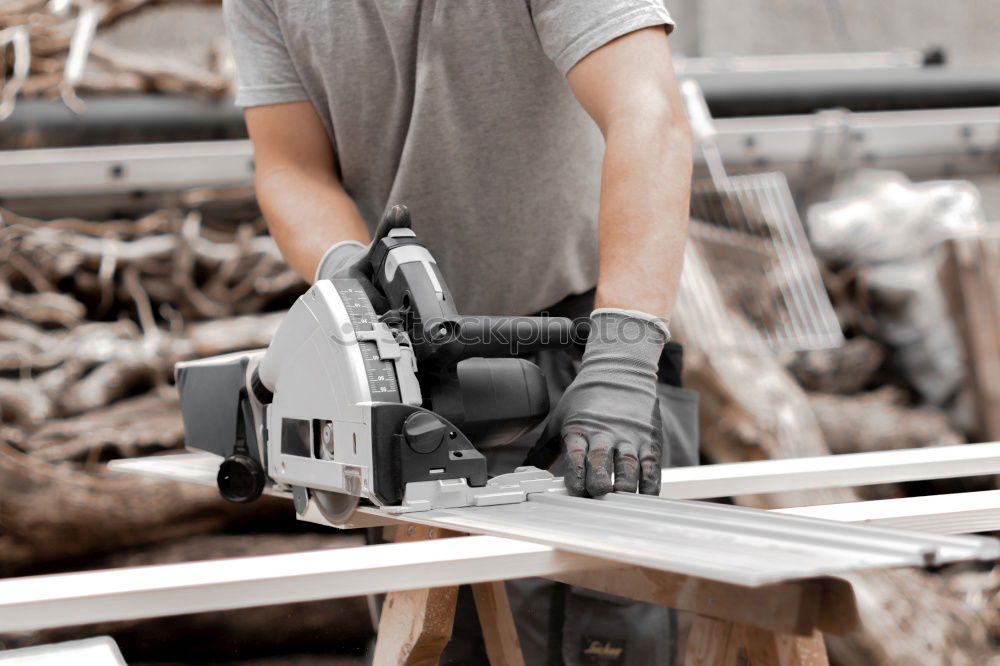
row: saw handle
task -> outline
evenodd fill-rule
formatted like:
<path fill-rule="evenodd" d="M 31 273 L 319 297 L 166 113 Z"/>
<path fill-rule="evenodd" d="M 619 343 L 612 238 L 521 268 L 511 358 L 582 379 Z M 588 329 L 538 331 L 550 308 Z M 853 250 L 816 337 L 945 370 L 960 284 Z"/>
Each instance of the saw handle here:
<path fill-rule="evenodd" d="M 458 319 L 456 335 L 463 346 L 460 358 L 521 356 L 549 349 L 562 349 L 585 344 L 587 332 L 576 322 L 564 317 L 530 316 L 512 317 L 465 317 Z"/>

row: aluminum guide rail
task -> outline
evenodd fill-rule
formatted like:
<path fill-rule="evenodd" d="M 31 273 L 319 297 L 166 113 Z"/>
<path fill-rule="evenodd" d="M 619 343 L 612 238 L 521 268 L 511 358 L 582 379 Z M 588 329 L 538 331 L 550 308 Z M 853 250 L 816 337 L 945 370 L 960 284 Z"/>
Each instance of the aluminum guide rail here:
<path fill-rule="evenodd" d="M 563 550 L 693 576 L 753 587 L 781 581 L 874 568 L 935 566 L 961 560 L 994 559 L 1000 557 L 1000 541 L 977 537 L 945 537 L 872 526 L 840 523 L 733 506 L 619 494 L 601 501 L 557 495 L 534 494 L 525 503 L 490 507 L 473 507 L 406 514 L 407 521 L 479 534 L 489 534 L 551 545 Z"/>
<path fill-rule="evenodd" d="M 472 533 L 507 537 L 551 546 L 566 551 L 746 586 L 757 586 L 773 582 L 862 569 L 938 565 L 955 561 L 1000 558 L 1000 541 L 977 537 L 946 537 L 864 525 L 854 525 L 718 504 L 629 495 L 616 495 L 597 500 L 542 493 L 529 496 L 529 501 L 518 504 L 409 513 L 397 518 L 370 507 L 358 511 L 373 523 L 399 520 Z M 169 470 L 153 459 L 120 461 L 111 466 L 116 470 L 212 484 L 220 458 L 203 454 L 181 454 L 187 461 L 171 463 Z M 202 472 L 191 471 L 202 465 Z"/>

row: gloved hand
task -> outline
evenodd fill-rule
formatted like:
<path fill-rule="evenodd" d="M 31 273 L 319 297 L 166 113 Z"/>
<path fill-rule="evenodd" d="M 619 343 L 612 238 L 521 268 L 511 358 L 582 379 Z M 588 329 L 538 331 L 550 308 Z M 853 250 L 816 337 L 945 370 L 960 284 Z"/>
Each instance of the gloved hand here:
<path fill-rule="evenodd" d="M 596 309 L 591 316 L 591 328 L 578 375 L 567 389 L 551 415 L 543 438 L 549 441 L 560 437 L 567 460 L 566 486 L 571 495 L 601 496 L 613 490 L 657 495 L 660 487 L 660 471 L 663 445 L 657 401 L 656 381 L 659 357 L 670 333 L 661 319 L 644 313 L 615 309 Z"/>
<path fill-rule="evenodd" d="M 341 277 L 347 277 L 350 267 L 366 256 L 368 252 L 368 246 L 353 240 L 347 240 L 336 243 L 326 250 L 317 267 L 313 282 Z"/>
<path fill-rule="evenodd" d="M 411 222 L 409 211 L 405 205 L 394 205 L 386 213 L 377 228 L 372 241 L 366 246 L 357 241 L 349 240 L 339 242 L 330 247 L 321 258 L 314 277 L 314 282 L 324 279 L 351 278 L 358 280 L 377 311 L 385 311 L 389 306 L 385 298 L 374 285 L 371 258 L 374 246 L 394 228 L 410 228 Z"/>

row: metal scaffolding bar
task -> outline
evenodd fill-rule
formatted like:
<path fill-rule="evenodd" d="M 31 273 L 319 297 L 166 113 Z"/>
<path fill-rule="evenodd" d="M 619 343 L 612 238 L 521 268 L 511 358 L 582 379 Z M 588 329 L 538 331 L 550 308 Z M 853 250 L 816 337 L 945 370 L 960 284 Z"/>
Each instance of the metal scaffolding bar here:
<path fill-rule="evenodd" d="M 825 112 L 801 115 L 724 118 L 717 120 L 717 141 L 724 161 L 732 169 L 769 167 L 793 170 L 806 166 L 823 166 L 824 162 L 855 159 L 867 165 L 882 160 L 978 160 L 995 168 L 1000 132 L 1000 114 L 995 107 L 854 113 Z M 0 198 L 175 190 L 192 187 L 249 185 L 253 178 L 253 161 L 250 143 L 245 140 L 0 151 Z"/>

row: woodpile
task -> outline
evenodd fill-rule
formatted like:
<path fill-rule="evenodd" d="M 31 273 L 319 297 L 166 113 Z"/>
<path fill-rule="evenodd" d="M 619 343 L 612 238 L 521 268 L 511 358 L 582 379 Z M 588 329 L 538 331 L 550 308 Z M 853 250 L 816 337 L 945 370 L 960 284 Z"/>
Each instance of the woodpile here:
<path fill-rule="evenodd" d="M 0 6 L 0 77 L 3 81 L 0 99 L 0 121 L 11 112 L 16 96 L 37 97 L 62 97 L 71 108 L 80 112 L 84 105 L 76 93 L 133 93 L 166 92 L 218 97 L 230 92 L 233 82 L 231 59 L 222 33 L 217 35 L 205 57 L 193 60 L 180 54 L 149 53 L 117 46 L 104 38 L 111 27 L 144 11 L 170 3 L 178 5 L 219 4 L 219 0 L 95 0 L 91 2 L 36 0 L 5 0 Z"/>
<path fill-rule="evenodd" d="M 334 533 L 295 536 L 281 533 L 296 527 L 289 503 L 265 497 L 250 507 L 225 503 L 214 489 L 107 473 L 104 461 L 125 456 L 153 455 L 183 447 L 183 428 L 171 370 L 177 360 L 267 346 L 283 313 L 304 286 L 281 260 L 260 219 L 236 221 L 205 219 L 196 211 L 163 210 L 137 220 L 92 221 L 65 219 L 43 222 L 0 209 L 0 451 L 0 575 L 17 575 L 153 561 L 160 562 L 283 551 L 323 543 L 341 545 Z M 197 616 L 180 623 L 158 624 L 156 633 L 168 642 L 189 631 L 208 645 L 229 641 L 229 650 L 244 632 L 262 629 L 291 608 Z M 313 629 L 320 620 L 354 628 L 343 637 L 353 641 L 370 630 L 365 612 L 358 616 L 356 600 L 304 606 L 311 619 L 300 626 Z M 0 637 L 4 645 L 36 643 L 64 636 L 89 636 L 87 627 L 36 636 Z M 248 528 L 261 534 L 239 538 L 239 548 L 222 548 L 224 537 L 210 535 Z M 138 640 L 153 626 L 149 622 L 115 626 L 115 631 Z M 290 623 L 290 646 L 316 644 Z"/>
<path fill-rule="evenodd" d="M 199 210 L 163 210 L 134 221 L 95 222 L 69 218 L 43 222 L 0 209 L 0 400 L 3 441 L 35 461 L 72 463 L 84 471 L 96 470 L 99 462 L 126 455 L 149 454 L 178 447 L 182 439 L 176 392 L 172 386 L 173 365 L 179 360 L 266 346 L 286 308 L 303 287 L 298 277 L 287 268 L 259 218 L 238 223 L 205 223 Z"/>

